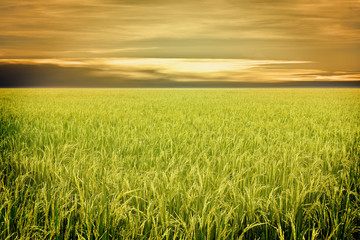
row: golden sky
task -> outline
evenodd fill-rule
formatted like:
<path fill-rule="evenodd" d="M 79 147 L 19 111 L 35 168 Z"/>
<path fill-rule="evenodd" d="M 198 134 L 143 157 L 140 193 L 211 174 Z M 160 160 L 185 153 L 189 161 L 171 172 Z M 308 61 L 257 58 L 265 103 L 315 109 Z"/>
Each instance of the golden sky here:
<path fill-rule="evenodd" d="M 11 76 L 7 66 L 22 65 L 43 66 L 53 65 L 59 68 L 80 68 L 89 76 L 101 78 L 112 77 L 113 82 L 117 75 L 119 83 L 123 77 L 128 81 L 141 78 L 150 80 L 159 79 L 173 81 L 237 81 L 241 82 L 312 81 L 360 81 L 360 0 L 201 0 L 197 1 L 145 0 L 2 0 L 0 7 L 0 70 Z"/>

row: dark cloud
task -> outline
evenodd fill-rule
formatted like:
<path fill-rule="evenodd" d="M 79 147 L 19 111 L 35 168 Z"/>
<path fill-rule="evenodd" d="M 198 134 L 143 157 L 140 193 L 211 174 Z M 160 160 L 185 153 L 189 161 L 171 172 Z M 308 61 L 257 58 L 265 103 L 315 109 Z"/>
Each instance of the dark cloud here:
<path fill-rule="evenodd" d="M 206 75 L 200 77 L 196 75 L 188 74 L 179 75 L 175 74 L 165 74 L 153 69 L 146 70 L 146 69 L 139 71 L 152 75 L 152 78 L 145 79 L 127 75 L 132 71 L 124 69 L 121 74 L 113 75 L 109 74 L 101 75 L 94 75 L 94 72 L 101 73 L 103 70 L 95 68 L 71 67 L 63 67 L 50 64 L 0 64 L 0 87 L 120 87 L 118 88 L 127 87 L 160 87 L 158 88 L 167 87 L 231 87 L 360 87 L 360 81 L 294 81 L 262 82 L 240 81 L 224 81 L 218 78 L 206 78 Z M 192 78 L 192 81 L 176 81 L 183 77 Z M 346 75 L 346 73 L 336 73 L 339 75 Z"/>

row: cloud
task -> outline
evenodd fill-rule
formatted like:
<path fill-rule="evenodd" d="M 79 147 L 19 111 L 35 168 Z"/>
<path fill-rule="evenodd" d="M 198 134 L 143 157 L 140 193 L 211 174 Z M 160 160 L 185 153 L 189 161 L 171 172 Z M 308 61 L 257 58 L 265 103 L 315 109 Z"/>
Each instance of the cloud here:
<path fill-rule="evenodd" d="M 82 59 L 0 59 L 0 86 L 60 86 L 67 87 L 71 86 L 80 87 L 181 87 L 233 87 L 256 86 L 313 86 L 326 86 L 334 84 L 340 86 L 359 86 L 360 78 L 360 72 L 329 72 L 324 70 L 300 68 L 310 64 L 310 62 L 296 61 L 262 60 L 232 59 L 207 59 L 141 58 L 101 58 L 91 59 L 86 58 Z M 305 85 L 298 84 L 302 81 Z"/>
<path fill-rule="evenodd" d="M 98 49 L 102 44 L 113 48 L 125 41 L 129 41 L 162 38 L 187 39 L 205 38 L 234 39 L 305 39 L 330 43 L 359 43 L 360 35 L 358 13 L 360 9 L 360 3 L 356 1 L 285 1 L 230 1 L 226 0 L 218 1 L 105 1 L 96 0 L 80 1 L 37 0 L 16 2 L 4 0 L 0 9 L 2 19 L 0 26 L 4 35 L 30 38 L 36 41 L 47 41 L 60 50 L 64 48 L 73 50 L 86 44 Z"/>
<path fill-rule="evenodd" d="M 90 75 L 94 76 L 154 79 L 165 78 L 175 82 L 204 81 L 225 81 L 230 82 L 253 81 L 311 81 L 316 78 L 320 81 L 341 80 L 355 81 L 358 77 L 360 57 L 360 2 L 356 0 L 313 1 L 309 0 L 258 0 L 254 1 L 246 0 L 171 1 L 163 0 L 148 1 L 144 0 L 82 0 L 78 1 L 64 0 L 25 0 L 21 1 L 3 0 L 0 7 L 0 58 L 9 59 L 40 59 L 36 62 L 12 62 L 19 65 L 48 64 L 64 68 L 75 67 L 91 68 Z M 310 69 L 312 71 L 323 71 L 329 75 L 318 73 L 299 73 Z M 343 71 L 349 74 L 334 74 L 339 71 Z M 46 62 L 40 61 L 47 58 Z M 280 62 L 270 62 L 276 60 Z"/>

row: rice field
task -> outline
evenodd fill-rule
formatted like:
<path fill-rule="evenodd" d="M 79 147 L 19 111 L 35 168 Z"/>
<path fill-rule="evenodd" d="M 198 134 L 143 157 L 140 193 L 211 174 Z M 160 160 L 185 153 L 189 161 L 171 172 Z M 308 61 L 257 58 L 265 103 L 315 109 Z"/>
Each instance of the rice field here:
<path fill-rule="evenodd" d="M 360 89 L 0 89 L 0 239 L 250 239 L 360 239 Z"/>

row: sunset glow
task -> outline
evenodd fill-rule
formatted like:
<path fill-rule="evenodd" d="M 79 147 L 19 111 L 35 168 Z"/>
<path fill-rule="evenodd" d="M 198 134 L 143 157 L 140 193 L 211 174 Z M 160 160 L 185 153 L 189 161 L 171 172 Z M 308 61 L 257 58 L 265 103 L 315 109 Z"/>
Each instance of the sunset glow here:
<path fill-rule="evenodd" d="M 360 2 L 355 0 L 313 1 L 304 0 L 290 1 L 234 1 L 228 0 L 190 1 L 142 1 L 82 0 L 84 1 L 54 0 L 16 1 L 4 0 L 0 7 L 1 20 L 0 25 L 0 72 L 3 76 L 2 85 L 19 85 L 15 80 L 21 77 L 16 74 L 26 65 L 35 80 L 31 65 L 36 66 L 38 75 L 48 71 L 49 65 L 56 66 L 58 71 L 66 77 L 74 72 L 74 67 L 82 68 L 82 72 L 76 71 L 82 86 L 86 86 L 86 76 L 97 77 L 99 82 L 110 75 L 120 88 L 124 80 L 129 81 L 143 77 L 148 80 L 155 79 L 171 82 L 213 81 L 224 82 L 345 81 L 360 81 L 359 73 L 360 51 Z M 33 80 L 23 79 L 31 86 Z M 21 78 L 26 78 L 24 73 Z"/>

